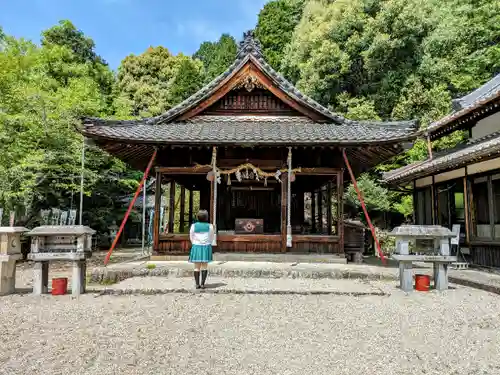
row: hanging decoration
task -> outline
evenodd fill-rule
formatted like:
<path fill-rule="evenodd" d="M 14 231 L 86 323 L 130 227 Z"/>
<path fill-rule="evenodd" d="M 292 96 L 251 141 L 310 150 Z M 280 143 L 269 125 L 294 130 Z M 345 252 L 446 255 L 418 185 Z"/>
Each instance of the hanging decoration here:
<path fill-rule="evenodd" d="M 216 168 L 213 160 L 212 165 L 195 165 L 195 170 L 198 169 L 210 168 L 211 169 L 207 174 L 207 180 L 211 181 L 216 180 L 219 185 L 222 182 L 221 175 L 228 175 L 228 185 L 230 185 L 230 177 L 233 173 L 239 183 L 244 179 L 249 179 L 259 181 L 262 179 L 264 180 L 264 185 L 267 186 L 267 178 L 275 178 L 281 184 L 281 175 L 285 172 L 289 172 L 289 168 L 285 168 L 279 169 L 274 172 L 266 172 L 250 163 L 246 163 L 231 169 L 224 170 Z M 301 172 L 301 168 L 297 168 L 295 169 L 290 169 L 291 173 L 290 177 L 292 181 L 295 181 L 295 172 Z"/>
<path fill-rule="evenodd" d="M 279 170 L 277 170 L 274 176 L 277 180 L 281 182 L 280 175 L 281 177 L 282 172 Z"/>
<path fill-rule="evenodd" d="M 253 169 L 253 173 L 255 176 L 255 178 L 258 182 L 259 180 L 259 176 L 256 169 L 254 167 Z"/>
<path fill-rule="evenodd" d="M 207 174 L 207 180 L 211 182 L 214 180 L 214 173 L 213 171 L 209 171 Z"/>
<path fill-rule="evenodd" d="M 239 183 L 240 182 L 242 181 L 242 176 L 240 171 L 238 171 L 240 170 L 236 171 L 235 175 Z M 230 174 L 227 175 L 230 177 Z"/>

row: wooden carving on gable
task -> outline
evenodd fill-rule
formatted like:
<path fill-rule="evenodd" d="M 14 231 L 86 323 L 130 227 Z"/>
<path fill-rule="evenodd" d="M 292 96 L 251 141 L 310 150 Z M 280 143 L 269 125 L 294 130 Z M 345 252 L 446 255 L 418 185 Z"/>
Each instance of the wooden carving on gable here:
<path fill-rule="evenodd" d="M 268 91 L 262 88 L 257 85 L 253 86 L 253 82 L 242 82 L 240 88 L 232 90 L 204 112 L 206 114 L 216 114 L 220 115 L 226 113 L 231 114 L 242 113 L 246 114 L 257 113 L 280 115 L 298 115 L 299 113 L 276 97 Z"/>
<path fill-rule="evenodd" d="M 304 100 L 304 96 L 299 94 L 289 83 L 269 66 L 263 60 L 260 44 L 253 36 L 253 32 L 245 34 L 232 69 L 218 79 L 211 89 L 199 96 L 204 98 L 188 110 L 179 115 L 176 119 L 181 121 L 200 115 L 247 115 L 298 116 L 305 116 L 314 121 L 324 122 L 330 119 L 324 115 L 317 104 L 312 105 Z"/>
<path fill-rule="evenodd" d="M 255 88 L 259 88 L 263 89 L 265 88 L 263 84 L 261 83 L 257 77 L 251 74 L 250 74 L 241 78 L 235 86 L 233 90 L 238 90 L 236 89 L 244 88 L 249 92 L 253 91 Z"/>
<path fill-rule="evenodd" d="M 231 90 L 203 113 L 208 114 L 233 114 L 242 113 L 246 114 L 257 113 L 264 113 L 278 115 L 298 115 L 299 113 L 270 92 L 255 74 L 248 72 L 239 79 Z"/>

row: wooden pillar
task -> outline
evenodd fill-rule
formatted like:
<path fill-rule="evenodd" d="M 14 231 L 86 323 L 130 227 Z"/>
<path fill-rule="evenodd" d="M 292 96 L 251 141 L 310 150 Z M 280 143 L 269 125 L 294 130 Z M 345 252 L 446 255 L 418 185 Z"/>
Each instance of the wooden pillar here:
<path fill-rule="evenodd" d="M 205 185 L 203 189 L 200 190 L 200 205 L 199 209 L 202 210 L 207 210 L 210 214 L 210 205 L 211 201 L 210 198 L 210 194 L 211 190 L 209 186 Z"/>
<path fill-rule="evenodd" d="M 217 161 L 217 147 L 213 145 L 212 152 L 212 164 L 213 180 L 211 186 L 211 203 L 212 203 L 210 208 L 212 212 L 211 216 L 212 218 L 212 223 L 214 230 L 212 245 L 217 247 L 217 235 L 218 229 L 217 231 L 218 225 L 217 221 L 218 211 L 218 186 L 217 169 L 216 165 Z"/>
<path fill-rule="evenodd" d="M 153 251 L 158 253 L 159 249 L 160 224 L 161 202 L 161 198 L 162 194 L 161 189 L 161 180 L 162 176 L 160 172 L 156 172 L 155 191 L 155 202 L 154 211 L 153 234 Z"/>
<path fill-rule="evenodd" d="M 193 198 L 194 190 L 189 190 L 189 200 L 188 213 L 189 217 L 188 219 L 189 225 L 190 227 L 193 222 Z"/>
<path fill-rule="evenodd" d="M 318 191 L 318 233 L 321 234 L 322 234 L 324 226 L 323 225 L 323 194 L 322 187 L 320 187 Z"/>
<path fill-rule="evenodd" d="M 472 180 L 468 180 L 467 183 L 468 191 L 468 206 L 469 216 L 468 214 L 469 222 L 470 237 L 469 239 L 475 236 L 477 236 L 477 219 L 476 208 L 474 202 L 474 196 L 472 186 Z M 466 178 L 468 179 L 467 168 L 466 166 Z M 469 241 L 469 245 L 470 247 L 470 243 Z"/>
<path fill-rule="evenodd" d="M 434 180 L 434 176 L 432 176 L 431 192 L 432 204 L 432 223 L 433 225 L 437 225 L 438 224 L 437 207 L 437 198 L 435 188 Z"/>
<path fill-rule="evenodd" d="M 223 212 L 225 212 L 224 216 L 225 216 L 223 221 L 224 221 L 225 228 L 231 227 L 232 224 L 233 226 L 234 220 L 232 216 L 233 216 L 231 210 L 232 195 L 231 190 L 226 189 L 223 200 L 221 200 L 221 204 L 224 204 L 224 208 Z"/>
<path fill-rule="evenodd" d="M 168 232 L 170 233 L 174 233 L 175 208 L 175 195 L 176 185 L 174 180 L 171 180 L 170 184 L 169 201 L 169 207 Z"/>
<path fill-rule="evenodd" d="M 453 223 L 452 218 L 452 204 L 454 208 L 455 207 L 454 196 L 454 194 L 448 183 L 447 188 L 448 189 L 450 189 L 447 192 L 447 197 L 448 208 L 447 206 L 448 212 L 448 226 L 451 231 Z"/>
<path fill-rule="evenodd" d="M 344 209 L 343 195 L 344 191 L 344 186 L 343 177 L 344 171 L 342 168 L 337 175 L 337 191 L 338 213 L 338 221 L 337 219 L 338 224 L 339 244 L 340 252 L 344 254 L 344 219 L 343 215 Z"/>
<path fill-rule="evenodd" d="M 213 223 L 214 221 L 214 216 L 213 218 L 214 210 L 214 190 L 215 184 L 216 182 L 214 177 L 214 181 L 211 181 L 210 184 L 210 196 L 209 213 L 210 222 Z"/>
<path fill-rule="evenodd" d="M 494 239 L 495 237 L 495 209 L 493 193 L 494 194 L 492 183 L 492 176 L 488 176 L 487 180 L 488 182 L 488 201 L 490 209 L 489 209 L 490 231 L 490 239 Z"/>
<path fill-rule="evenodd" d="M 316 197 L 314 189 L 311 193 L 311 216 L 312 220 L 311 225 L 311 231 L 312 233 L 316 233 L 316 227 L 317 229 L 316 220 Z"/>
<path fill-rule="evenodd" d="M 414 225 L 417 225 L 417 211 L 418 213 L 417 200 L 416 181 L 417 180 L 413 180 L 412 202 L 413 210 L 412 214 L 413 216 L 412 221 Z M 425 218 L 421 219 L 422 218 L 419 218 L 422 223 L 425 223 Z M 424 208 L 424 216 L 425 214 L 425 206 Z"/>
<path fill-rule="evenodd" d="M 180 199 L 180 218 L 179 231 L 180 233 L 184 233 L 185 225 L 185 188 L 182 184 L 181 186 Z"/>
<path fill-rule="evenodd" d="M 466 174 L 463 179 L 464 199 L 464 212 L 465 226 L 466 244 L 469 245 L 470 241 L 470 235 L 469 214 L 469 197 L 468 190 L 467 174 Z"/>
<path fill-rule="evenodd" d="M 281 248 L 282 252 L 286 252 L 287 248 L 287 209 L 286 202 L 287 204 L 287 173 L 283 173 L 281 176 Z"/>
<path fill-rule="evenodd" d="M 332 234 L 332 183 L 330 180 L 327 185 L 326 209 L 327 219 L 327 234 L 330 235 Z"/>
<path fill-rule="evenodd" d="M 432 144 L 430 138 L 430 137 L 431 136 L 427 135 L 427 141 L 428 155 L 429 159 L 433 160 Z"/>
<path fill-rule="evenodd" d="M 304 192 L 302 191 L 298 191 L 297 194 L 297 212 L 298 210 L 297 217 L 297 224 L 301 226 L 304 224 L 305 208 L 305 201 Z"/>

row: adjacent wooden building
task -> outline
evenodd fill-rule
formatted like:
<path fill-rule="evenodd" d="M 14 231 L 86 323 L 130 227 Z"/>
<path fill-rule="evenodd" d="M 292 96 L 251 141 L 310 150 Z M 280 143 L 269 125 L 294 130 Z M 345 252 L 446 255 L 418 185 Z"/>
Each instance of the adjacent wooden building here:
<path fill-rule="evenodd" d="M 466 253 L 470 253 L 472 263 L 483 266 L 500 267 L 500 74 L 473 92 L 453 102 L 454 112 L 430 125 L 427 131 L 428 143 L 457 131 L 466 132 L 466 141 L 455 148 L 439 152 L 433 152 L 430 146 L 430 157 L 426 160 L 412 164 L 385 174 L 383 179 L 390 184 L 404 186 L 412 186 L 414 193 L 414 214 L 416 224 L 437 224 L 451 228 L 455 224 L 459 224 L 461 229 L 461 246 Z"/>
<path fill-rule="evenodd" d="M 217 230 L 216 250 L 228 252 L 314 252 L 344 255 L 343 191 L 347 176 L 343 156 L 344 150 L 356 175 L 402 151 L 404 143 L 416 138 L 416 123 L 412 121 L 386 123 L 350 121 L 330 111 L 298 90 L 265 62 L 258 42 L 251 32 L 245 34 L 235 61 L 225 72 L 189 98 L 160 116 L 132 121 L 121 121 L 92 118 L 84 119 L 80 131 L 100 147 L 136 168 L 144 170 L 153 156 L 156 179 L 156 212 L 154 222 L 154 254 L 186 254 L 190 247 L 188 229 L 197 208 L 207 209 Z M 159 201 L 167 189 L 168 211 L 162 215 Z M 175 216 L 180 209 L 180 217 Z"/>

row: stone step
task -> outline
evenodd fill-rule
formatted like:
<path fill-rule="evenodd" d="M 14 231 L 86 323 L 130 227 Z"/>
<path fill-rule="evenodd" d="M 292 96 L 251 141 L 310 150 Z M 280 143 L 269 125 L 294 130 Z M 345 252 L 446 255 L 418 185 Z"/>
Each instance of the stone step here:
<path fill-rule="evenodd" d="M 230 262 L 235 261 L 258 262 L 292 263 L 325 263 L 346 264 L 347 262 L 345 255 L 335 254 L 314 254 L 294 253 L 272 254 L 244 253 L 222 253 L 216 252 L 214 255 L 214 261 L 221 261 Z M 151 261 L 188 261 L 188 255 L 151 255 Z"/>
<path fill-rule="evenodd" d="M 123 295 L 136 294 L 143 295 L 179 293 L 246 294 L 264 294 L 287 295 L 291 294 L 304 295 L 326 295 L 330 294 L 337 295 L 366 296 L 383 296 L 388 295 L 387 288 L 382 288 L 367 281 L 359 280 L 337 280 L 325 279 L 321 280 L 301 279 L 293 279 L 231 278 L 209 277 L 206 284 L 206 289 L 195 289 L 193 278 L 167 278 L 145 277 L 134 277 L 109 286 L 100 292 L 101 295 Z"/>
<path fill-rule="evenodd" d="M 232 261 L 234 262 L 216 261 L 210 264 L 209 273 L 213 276 L 228 278 L 264 278 L 275 279 L 279 278 L 294 279 L 341 279 L 398 280 L 397 268 L 384 268 L 380 267 L 326 263 L 289 263 Z M 150 276 L 175 278 L 192 277 L 194 266 L 186 261 L 150 261 L 148 262 L 132 262 L 94 269 L 91 274 L 91 282 L 108 284 L 118 282 L 134 276 Z"/>

